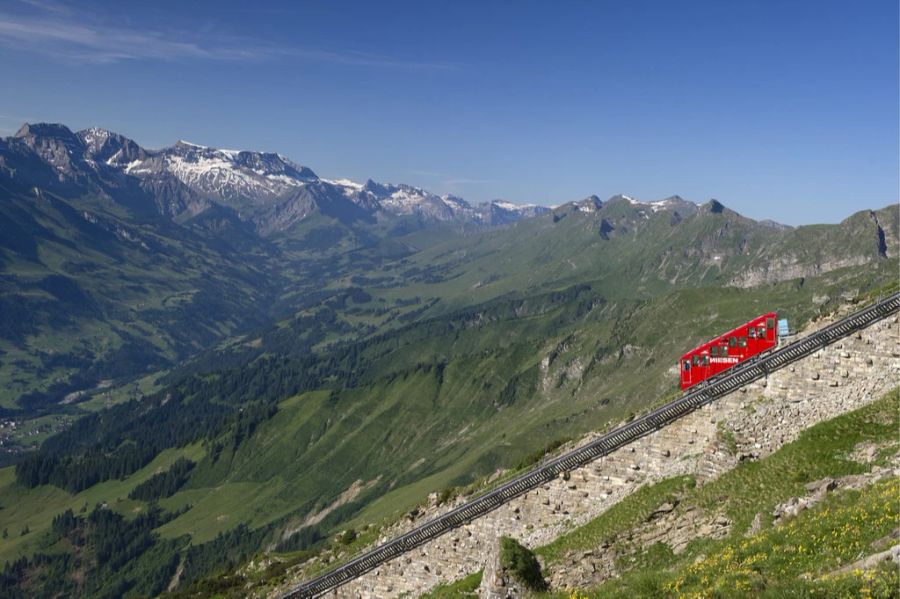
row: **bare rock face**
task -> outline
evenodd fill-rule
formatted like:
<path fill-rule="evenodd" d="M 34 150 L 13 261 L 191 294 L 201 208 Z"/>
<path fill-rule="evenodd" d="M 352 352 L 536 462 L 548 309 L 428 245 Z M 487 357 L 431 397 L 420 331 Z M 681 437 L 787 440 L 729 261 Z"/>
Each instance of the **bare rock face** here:
<path fill-rule="evenodd" d="M 762 513 L 757 513 L 754 518 L 748 530 L 745 532 L 744 537 L 747 538 L 751 537 L 755 535 L 762 529 L 763 525 L 763 517 Z"/>
<path fill-rule="evenodd" d="M 41 158 L 54 167 L 59 173 L 60 180 L 67 177 L 74 177 L 76 173 L 76 164 L 83 161 L 86 148 L 83 143 L 73 132 L 63 125 L 39 123 L 39 124 L 24 124 L 15 135 L 15 139 L 32 150 Z"/>
<path fill-rule="evenodd" d="M 812 263 L 801 260 L 798 256 L 785 255 L 774 260 L 764 266 L 747 270 L 734 277 L 728 284 L 735 287 L 747 288 L 794 279 L 798 279 L 816 276 L 841 268 L 859 266 L 869 263 L 872 258 L 863 255 L 838 258 Z"/>
<path fill-rule="evenodd" d="M 825 478 L 805 484 L 806 495 L 802 497 L 794 497 L 776 506 L 773 512 L 774 519 L 773 524 L 777 526 L 783 524 L 789 519 L 814 506 L 825 499 L 827 495 L 837 489 L 849 490 L 858 489 L 880 481 L 890 477 L 894 471 L 890 468 L 875 467 L 869 473 L 844 476 L 837 479 Z"/>
<path fill-rule="evenodd" d="M 789 280 L 815 276 L 842 268 L 859 266 L 881 261 L 887 258 L 896 257 L 900 247 L 900 222 L 896 208 L 874 211 L 870 210 L 857 213 L 841 222 L 837 227 L 849 239 L 839 248 L 825 244 L 820 252 L 808 252 L 809 248 L 797 245 L 796 240 L 788 242 L 789 236 L 778 233 L 757 249 L 760 257 L 766 258 L 749 267 L 730 279 L 729 285 L 743 288 Z M 781 248 L 774 254 L 770 252 L 776 248 Z"/>
<path fill-rule="evenodd" d="M 677 554 L 683 552 L 691 541 L 700 538 L 722 539 L 730 533 L 732 522 L 723 515 L 710 514 L 690 505 L 682 505 L 677 500 L 661 504 L 648 517 L 645 523 L 615 538 L 607 540 L 594 550 L 573 552 L 565 556 L 561 563 L 552 565 L 550 579 L 551 589 L 584 588 L 594 586 L 619 575 L 617 563 L 627 562 L 628 558 L 640 551 L 660 543 L 667 545 Z"/>
<path fill-rule="evenodd" d="M 526 589 L 501 566 L 501 552 L 500 539 L 496 538 L 491 547 L 484 568 L 481 585 L 478 590 L 479 597 L 483 599 L 517 599 L 526 596 Z"/>
<path fill-rule="evenodd" d="M 866 557 L 843 567 L 833 573 L 841 573 L 850 572 L 856 570 L 865 570 L 875 568 L 881 563 L 893 563 L 896 567 L 900 567 L 900 544 L 897 544 L 889 549 Z"/>
<path fill-rule="evenodd" d="M 664 515 L 672 512 L 678 504 L 678 500 L 671 502 L 666 502 L 662 504 L 653 511 L 648 519 L 648 521 L 656 520 L 657 519 Z"/>

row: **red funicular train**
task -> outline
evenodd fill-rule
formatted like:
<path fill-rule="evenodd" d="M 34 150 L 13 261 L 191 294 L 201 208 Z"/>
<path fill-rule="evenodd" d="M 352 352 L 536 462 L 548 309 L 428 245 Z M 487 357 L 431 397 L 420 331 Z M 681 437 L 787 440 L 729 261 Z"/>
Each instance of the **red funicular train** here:
<path fill-rule="evenodd" d="M 682 356 L 680 363 L 681 383 L 682 390 L 702 382 L 750 358 L 775 347 L 777 343 L 777 314 L 773 312 L 760 316 L 737 328 L 701 345 Z"/>

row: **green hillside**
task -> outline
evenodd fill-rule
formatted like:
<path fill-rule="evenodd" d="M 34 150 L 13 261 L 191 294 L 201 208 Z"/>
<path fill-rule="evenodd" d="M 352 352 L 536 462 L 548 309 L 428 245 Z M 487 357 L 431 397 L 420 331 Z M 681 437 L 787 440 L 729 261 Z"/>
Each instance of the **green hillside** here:
<path fill-rule="evenodd" d="M 719 288 L 675 290 L 651 300 L 607 300 L 587 286 L 518 300 L 502 299 L 402 327 L 364 341 L 340 346 L 318 358 L 261 358 L 249 366 L 191 377 L 147 399 L 123 404 L 83 420 L 49 442 L 28 463 L 58 482 L 125 477 L 122 481 L 101 482 L 71 495 L 51 485 L 30 483 L 7 467 L 0 505 L 29 505 L 27 512 L 0 510 L 0 527 L 28 526 L 29 532 L 4 550 L 9 558 L 39 549 L 54 517 L 68 506 L 90 507 L 101 501 L 127 518 L 151 509 L 147 502 L 128 499 L 129 492 L 163 466 L 141 465 L 161 450 L 186 445 L 203 447 L 183 488 L 158 502 L 168 515 L 154 528 L 155 544 L 179 553 L 211 542 L 211 553 L 222 555 L 221 534 L 233 535 L 244 524 L 257 535 L 247 540 L 247 556 L 263 547 L 305 548 L 343 528 L 398 517 L 434 490 L 467 483 L 519 462 L 542 445 L 605 426 L 675 393 L 669 368 L 683 347 L 777 302 L 798 325 L 818 312 L 810 298 L 816 293 L 838 294 L 873 283 L 870 275 L 851 270 L 799 285 L 795 281 L 757 290 Z M 657 323 L 673 313 L 685 315 L 665 330 L 679 345 L 660 339 Z M 158 439 L 151 431 L 170 431 L 176 422 L 183 433 Z M 140 439 L 141 454 L 127 450 L 129 438 Z M 214 562 L 196 571 L 198 577 L 227 562 Z M 222 419 L 239 405 L 240 413 Z"/>
<path fill-rule="evenodd" d="M 24 260 L 22 248 L 3 250 L 13 282 L 4 295 L 37 315 L 19 337 L 3 337 L 4 376 L 19 383 L 6 397 L 9 414 L 28 415 L 9 436 L 17 464 L 0 471 L 0 525 L 11 535 L 0 544 L 0 559 L 14 560 L 53 550 L 61 555 L 43 589 L 99 595 L 158 592 L 165 577 L 188 584 L 264 550 L 301 551 L 320 548 L 337 531 L 395 520 L 434 491 L 451 490 L 535 459 L 537 450 L 609 426 L 678 394 L 672 366 L 684 349 L 767 310 L 776 309 L 796 328 L 841 304 L 895 284 L 897 216 L 892 208 L 857 214 L 838 225 L 786 229 L 753 222 L 713 202 L 698 208 L 650 210 L 617 198 L 590 212 L 573 204 L 500 230 L 455 225 L 390 229 L 382 223 L 354 227 L 320 213 L 269 239 L 234 234 L 231 247 L 209 231 L 237 225 L 231 221 L 146 224 L 128 234 L 154 251 L 83 219 L 68 201 L 44 194 L 47 205 L 29 213 L 36 223 L 34 256 Z M 139 547 L 108 548 L 125 553 L 116 571 L 92 570 L 83 586 L 64 586 L 97 526 L 120 532 L 131 525 L 146 541 Z M 110 386 L 87 392 L 59 405 L 59 393 L 106 376 Z M 81 198 L 82 206 L 113 220 L 119 208 Z M 81 264 L 96 264 L 73 282 L 65 276 L 75 262 L 75 246 Z M 131 363 L 120 357 L 154 338 L 152 359 L 139 352 Z M 14 581 L 29 576 L 27 564 L 9 575 Z M 113 586 L 91 586 L 90 576 L 107 578 Z M 85 362 L 68 362 L 83 349 Z M 121 370 L 103 371 L 104 359 Z M 10 317 L 5 331 L 22 324 Z M 35 349 L 53 341 L 53 352 Z"/>
<path fill-rule="evenodd" d="M 0 208 L 4 231 L 0 245 L 0 262 L 4 275 L 0 284 L 0 351 L 4 361 L 0 373 L 0 404 L 11 414 L 16 407 L 28 413 L 43 411 L 70 393 L 94 388 L 101 381 L 113 382 L 161 368 L 200 349 L 237 329 L 264 322 L 250 308 L 273 294 L 276 286 L 260 256 L 264 249 L 259 243 L 249 248 L 222 242 L 205 232 L 162 222 L 139 222 L 102 199 L 86 198 L 76 204 L 40 191 L 37 198 L 0 190 L 5 196 Z"/>

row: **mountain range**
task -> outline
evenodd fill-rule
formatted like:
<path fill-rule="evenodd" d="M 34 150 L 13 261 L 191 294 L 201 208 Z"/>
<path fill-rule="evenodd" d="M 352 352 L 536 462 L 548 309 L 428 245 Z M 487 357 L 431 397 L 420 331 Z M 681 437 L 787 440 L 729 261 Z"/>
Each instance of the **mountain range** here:
<path fill-rule="evenodd" d="M 0 171 L 14 183 L 38 186 L 58 193 L 91 190 L 137 210 L 151 210 L 180 222 L 218 207 L 265 235 L 285 230 L 317 211 L 347 221 L 383 221 L 399 216 L 413 216 L 428 222 L 453 222 L 487 224 L 505 224 L 549 210 L 543 206 L 523 205 L 497 200 L 473 206 L 461 198 L 449 195 L 440 196 L 411 185 L 322 179 L 310 169 L 276 153 L 215 149 L 182 141 L 161 150 L 147 150 L 124 136 L 97 127 L 75 132 L 60 124 L 26 124 L 13 136 L 0 142 Z"/>

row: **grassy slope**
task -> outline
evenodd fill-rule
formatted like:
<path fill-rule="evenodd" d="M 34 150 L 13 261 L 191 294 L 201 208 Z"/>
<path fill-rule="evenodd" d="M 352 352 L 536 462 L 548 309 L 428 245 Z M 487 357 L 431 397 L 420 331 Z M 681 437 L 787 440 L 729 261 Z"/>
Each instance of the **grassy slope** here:
<path fill-rule="evenodd" d="M 646 521 L 648 516 L 661 504 L 685 496 L 696 484 L 692 477 L 685 476 L 671 478 L 655 484 L 642 487 L 614 505 L 602 515 L 588 523 L 564 534 L 551 543 L 538 549 L 536 552 L 550 564 L 561 561 L 567 553 L 593 549 L 605 541 L 609 541 Z"/>
<path fill-rule="evenodd" d="M 193 531 L 203 540 L 243 520 L 257 526 L 294 511 L 309 512 L 326 505 L 357 480 L 389 485 L 366 497 L 370 504 L 350 525 L 397 517 L 434 490 L 469 483 L 500 468 L 510 467 L 541 445 L 605 426 L 672 393 L 670 369 L 680 350 L 730 323 L 739 322 L 775 303 L 796 308 L 790 315 L 795 322 L 812 316 L 810 295 L 828 287 L 809 284 L 800 292 L 788 283 L 759 292 L 714 289 L 677 291 L 650 302 L 612 302 L 576 318 L 570 306 L 553 306 L 536 315 L 496 320 L 486 325 L 435 336 L 415 325 L 368 350 L 376 359 L 365 369 L 376 374 L 359 388 L 295 398 L 282 403 L 280 413 L 247 442 L 232 459 L 206 471 L 200 466 L 183 501 L 192 503 L 194 509 L 163 527 L 167 536 Z M 547 391 L 541 388 L 539 362 L 561 344 L 569 347 L 560 351 L 550 369 Z M 661 343 L 656 324 L 673 312 L 685 315 L 665 331 L 679 343 Z M 525 381 L 521 393 L 505 403 L 501 396 L 513 374 Z M 579 360 L 588 372 L 580 379 L 563 376 Z M 717 306 L 716 313 L 705 313 L 693 307 L 700 298 Z M 618 349 L 628 344 L 641 349 L 632 354 L 619 356 Z M 439 381 L 434 364 L 446 363 Z"/>
<path fill-rule="evenodd" d="M 680 594 L 710 596 L 737 589 L 748 595 L 768 589 L 775 596 L 786 589 L 797 592 L 799 574 L 810 573 L 813 579 L 875 551 L 870 545 L 900 524 L 900 512 L 896 509 L 897 478 L 858 492 L 838 492 L 826 502 L 777 529 L 772 527 L 770 514 L 775 506 L 789 498 L 805 495 L 804 484 L 818 479 L 865 472 L 870 468 L 848 458 L 853 447 L 862 442 L 889 443 L 881 455 L 883 464 L 900 446 L 895 436 L 900 420 L 900 391 L 896 390 L 874 403 L 808 429 L 796 440 L 761 461 L 744 463 L 704 486 L 695 488 L 689 479 L 676 478 L 639 490 L 593 521 L 560 537 L 555 542 L 536 551 L 552 565 L 567 553 L 594 549 L 607 539 L 624 534 L 634 526 L 644 522 L 656 507 L 676 494 L 684 505 L 696 505 L 712 513 L 725 513 L 733 522 L 730 536 L 723 540 L 695 539 L 680 556 L 661 546 L 639 553 L 619 564 L 627 574 L 587 593 L 593 597 L 662 596 Z M 757 512 L 763 515 L 763 530 L 747 540 L 743 536 Z M 837 580 L 834 585 L 854 582 Z"/>
<path fill-rule="evenodd" d="M 367 348 L 361 386 L 285 399 L 277 416 L 265 424 L 232 457 L 198 465 L 187 488 L 163 502 L 170 510 L 191 504 L 193 508 L 160 530 L 167 537 L 190 532 L 199 543 L 244 521 L 256 527 L 293 512 L 299 517 L 327 505 L 356 480 L 380 482 L 360 498 L 365 505 L 350 524 L 397 517 L 432 490 L 463 484 L 513 464 L 549 441 L 603 427 L 672 393 L 670 368 L 683 348 L 776 305 L 798 325 L 818 313 L 811 300 L 818 293 L 835 297 L 847 290 L 873 288 L 882 278 L 872 269 L 842 269 L 820 277 L 745 290 L 720 287 L 730 272 L 713 259 L 716 252 L 735 260 L 745 260 L 734 251 L 746 222 L 723 214 L 676 231 L 658 215 L 648 219 L 642 232 L 653 240 L 648 249 L 639 249 L 634 232 L 602 241 L 597 234 L 597 216 L 574 213 L 554 224 L 550 218 L 524 222 L 512 229 L 434 242 L 412 257 L 384 262 L 385 273 L 432 264 L 448 268 L 434 283 L 403 274 L 400 287 L 369 290 L 386 303 L 414 295 L 442 298 L 429 313 L 455 326 L 437 333 L 424 322 L 408 325 L 392 319 L 393 331 Z M 583 312 L 579 298 L 560 303 L 533 294 L 586 280 L 593 283 L 594 308 Z M 17 491 L 20 502 L 36 497 L 37 528 L 69 504 L 40 501 L 41 488 L 29 492 Z M 449 309 L 513 293 L 523 301 L 503 299 L 477 308 L 463 320 Z M 666 260 L 667 248 L 680 245 L 697 250 L 692 260 Z M 700 241 L 727 225 L 720 247 L 704 247 Z M 545 391 L 539 363 L 553 353 Z M 662 275 L 677 282 L 703 286 L 670 290 Z M 120 495 L 99 488 L 97 496 L 111 502 Z M 130 488 L 140 482 L 135 474 L 124 482 Z M 511 377 L 521 381 L 507 393 Z M 575 260 L 570 271 L 558 266 Z M 435 364 L 446 364 L 440 377 Z"/>
<path fill-rule="evenodd" d="M 112 480 L 94 486 L 80 493 L 72 495 L 53 486 L 47 485 L 34 489 L 25 489 L 16 482 L 13 466 L 0 469 L 0 528 L 8 530 L 9 538 L 0 542 L 0 563 L 11 561 L 21 555 L 28 555 L 34 550 L 44 532 L 49 529 L 52 517 L 70 508 L 78 515 L 84 507 L 89 512 L 95 505 L 105 502 L 113 509 L 127 517 L 135 514 L 146 507 L 145 503 L 129 499 L 128 494 L 133 488 L 156 473 L 165 470 L 180 457 L 198 460 L 202 459 L 204 452 L 198 445 L 164 451 L 149 464 L 124 480 Z M 27 526 L 30 533 L 23 536 L 19 533 Z"/>
<path fill-rule="evenodd" d="M 88 198 L 72 204 L 44 193 L 41 200 L 16 196 L 4 198 L 0 214 L 29 233 L 30 248 L 16 251 L 0 243 L 0 263 L 5 281 L 0 286 L 0 300 L 28 313 L 7 323 L 0 340 L 3 361 L 0 370 L 0 405 L 12 408 L 23 393 L 42 390 L 80 374 L 88 380 L 124 377 L 190 354 L 253 319 L 248 309 L 261 300 L 269 283 L 256 249 L 243 253 L 205 235 L 160 222 L 138 223 L 98 199 Z M 81 212 L 99 215 L 97 224 L 87 221 Z"/>
<path fill-rule="evenodd" d="M 420 599 L 440 599 L 463 598 L 475 598 L 479 596 L 477 592 L 482 580 L 482 573 L 478 572 L 452 584 L 440 585 L 428 593 L 421 596 Z"/>
<path fill-rule="evenodd" d="M 848 258 L 877 261 L 876 227 L 868 212 L 860 212 L 838 225 L 820 225 L 783 230 L 759 225 L 732 212 L 712 213 L 707 210 L 673 225 L 670 212 L 647 213 L 623 201 L 615 201 L 594 214 L 563 210 L 562 219 L 549 215 L 521 221 L 508 228 L 480 231 L 448 226 L 413 232 L 391 241 L 392 248 L 403 247 L 403 252 L 377 246 L 347 252 L 334 262 L 332 276 L 318 282 L 322 288 L 335 289 L 352 284 L 360 286 L 374 298 L 371 303 L 336 310 L 336 321 L 348 325 L 348 332 L 332 331 L 317 347 L 324 348 L 327 343 L 351 339 L 367 330 L 378 333 L 405 325 L 410 317 L 420 318 L 444 314 L 503 296 L 524 297 L 587 282 L 609 299 L 649 299 L 674 287 L 705 287 L 741 283 L 740 273 L 764 269 L 771 263 L 796 267 L 799 272 L 817 273 L 816 265 Z M 897 255 L 897 229 L 893 207 L 876 211 L 887 232 L 891 257 Z M 304 336 L 309 324 L 302 320 L 313 312 L 305 310 L 276 327 L 296 339 Z M 291 352 L 291 340 L 267 340 L 264 334 L 258 351 Z M 615 222 L 619 228 L 605 239 L 598 234 L 603 220 Z M 896 269 L 892 260 L 881 266 L 881 278 L 888 279 Z M 321 270 L 297 278 L 322 277 Z M 293 344 L 303 352 L 305 344 Z"/>
<path fill-rule="evenodd" d="M 526 308 L 503 301 L 477 310 L 486 320 L 478 326 L 459 327 L 439 336 L 421 325 L 411 325 L 368 347 L 367 378 L 359 388 L 306 394 L 281 402 L 277 416 L 266 423 L 233 454 L 215 463 L 201 461 L 186 488 L 160 503 L 167 509 L 192 508 L 159 530 L 167 538 L 189 533 L 196 542 L 204 542 L 244 521 L 254 528 L 292 513 L 301 518 L 324 507 L 357 480 L 380 482 L 357 498 L 366 505 L 346 525 L 361 528 L 364 523 L 397 518 L 433 491 L 469 482 L 515 464 L 537 447 L 608 425 L 655 402 L 674 389 L 668 370 L 682 348 L 733 322 L 739 322 L 772 304 L 796 307 L 789 314 L 795 322 L 815 315 L 810 298 L 815 293 L 857 286 L 861 275 L 847 272 L 808 282 L 799 291 L 791 282 L 752 291 L 718 288 L 674 291 L 647 302 L 621 300 L 602 304 L 581 315 L 578 298 L 567 303 L 530 300 Z M 45 528 L 56 513 L 82 503 L 43 499 L 43 493 L 65 494 L 49 486 L 26 491 L 9 484 L 6 494 L 16 488 L 16 501 L 32 504 L 35 531 Z M 92 501 L 113 501 L 127 493 L 101 485 L 88 491 Z M 540 385 L 539 361 L 555 350 L 546 391 Z M 510 398 L 500 400 L 510 376 L 517 374 L 527 383 Z M 660 339 L 656 324 L 674 312 L 683 315 L 665 331 L 675 342 Z M 582 379 L 563 376 L 577 359 L 586 367 Z M 121 483 L 129 490 L 140 481 L 147 469 Z M 618 350 L 627 344 L 640 349 L 621 356 Z M 446 362 L 439 384 L 434 363 Z M 716 305 L 714 314 L 697 309 L 697 305 Z"/>
<path fill-rule="evenodd" d="M 616 596 L 627 597 L 665 595 L 663 587 L 699 557 L 716 554 L 730 543 L 738 544 L 755 513 L 770 514 L 775 505 L 791 497 L 804 494 L 803 484 L 825 477 L 864 472 L 869 468 L 848 459 L 849 451 L 859 442 L 889 443 L 880 453 L 881 463 L 898 449 L 895 433 L 900 420 L 900 392 L 895 392 L 864 408 L 816 426 L 803 433 L 800 438 L 762 461 L 745 463 L 706 486 L 697 489 L 692 477 L 676 477 L 640 489 L 593 521 L 562 536 L 553 543 L 537 550 L 550 567 L 568 554 L 593 549 L 643 523 L 660 504 L 678 497 L 682 506 L 696 505 L 713 514 L 724 513 L 735 523 L 730 538 L 718 542 L 699 539 L 690 545 L 686 553 L 675 557 L 665 546 L 656 546 L 619 566 L 631 570 L 621 581 L 611 582 L 589 594 L 597 597 Z M 349 548 L 334 544 L 333 555 L 344 561 L 379 537 L 378 528 L 367 529 Z M 258 573 L 254 589 L 271 589 L 274 582 L 283 581 L 284 568 L 280 566 L 268 574 Z M 439 596 L 466 596 L 471 587 L 468 580 L 439 589 Z M 893 525 L 883 520 L 857 540 L 879 538 L 896 523 L 897 510 L 893 510 Z M 860 498 L 875 508 L 880 494 L 888 491 L 881 489 Z M 309 557 L 309 553 L 302 555 L 284 554 L 279 558 L 294 564 Z M 317 565 L 307 570 L 306 576 L 312 576 L 331 566 Z M 855 494 L 840 500 L 841 505 L 852 505 L 858 500 Z M 834 585 L 854 585 L 861 581 L 841 578 Z M 768 578 L 773 585 L 784 583 L 774 574 Z M 809 534 L 809 529 L 799 528 L 797 534 Z M 367 519 L 361 518 L 352 524 L 359 526 Z M 844 551 L 841 558 L 847 563 L 849 554 Z M 764 526 L 771 530 L 770 520 L 764 520 Z M 763 540 L 753 546 L 775 542 Z M 883 509 L 878 518 L 886 516 Z M 827 522 L 820 526 L 833 526 Z"/>

